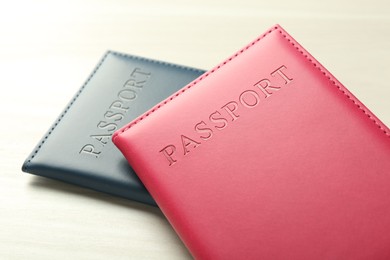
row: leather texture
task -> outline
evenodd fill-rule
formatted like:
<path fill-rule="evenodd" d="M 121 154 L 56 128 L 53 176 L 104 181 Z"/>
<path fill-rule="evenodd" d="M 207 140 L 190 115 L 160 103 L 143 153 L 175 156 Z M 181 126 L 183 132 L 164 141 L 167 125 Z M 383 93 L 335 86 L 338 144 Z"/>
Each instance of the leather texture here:
<path fill-rule="evenodd" d="M 113 132 L 149 109 L 202 74 L 204 71 L 192 68 L 120 53 L 109 51 L 103 57 L 88 79 L 26 160 L 22 168 L 23 171 L 67 182 L 145 203 L 155 205 L 154 201 L 127 162 L 113 144 L 111 138 Z"/>
<path fill-rule="evenodd" d="M 390 259 L 390 133 L 388 128 L 382 123 L 316 60 L 279 26 L 275 26 L 216 67 L 114 134 L 113 140 L 133 167 L 191 253 L 198 259 Z"/>

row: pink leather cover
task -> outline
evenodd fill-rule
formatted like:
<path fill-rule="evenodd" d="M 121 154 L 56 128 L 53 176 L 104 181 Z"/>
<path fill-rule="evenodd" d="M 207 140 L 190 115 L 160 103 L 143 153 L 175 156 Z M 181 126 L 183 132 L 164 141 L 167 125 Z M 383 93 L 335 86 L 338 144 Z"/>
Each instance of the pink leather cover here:
<path fill-rule="evenodd" d="M 114 134 L 113 140 L 128 160 L 194 257 L 202 259 L 390 259 L 390 131 L 332 75 L 279 26 L 275 26 L 222 63 Z"/>

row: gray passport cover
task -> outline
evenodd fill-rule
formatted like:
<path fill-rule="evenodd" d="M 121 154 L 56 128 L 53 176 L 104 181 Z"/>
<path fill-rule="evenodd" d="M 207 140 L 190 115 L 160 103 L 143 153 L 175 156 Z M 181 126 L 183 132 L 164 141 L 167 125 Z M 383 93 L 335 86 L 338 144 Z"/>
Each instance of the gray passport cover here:
<path fill-rule="evenodd" d="M 152 205 L 156 205 L 154 201 L 120 152 L 112 143 L 111 138 L 114 131 L 122 127 L 201 75 L 205 71 L 192 68 L 120 53 L 108 51 L 103 57 L 86 82 L 76 94 L 24 163 L 22 171 L 59 180 Z"/>

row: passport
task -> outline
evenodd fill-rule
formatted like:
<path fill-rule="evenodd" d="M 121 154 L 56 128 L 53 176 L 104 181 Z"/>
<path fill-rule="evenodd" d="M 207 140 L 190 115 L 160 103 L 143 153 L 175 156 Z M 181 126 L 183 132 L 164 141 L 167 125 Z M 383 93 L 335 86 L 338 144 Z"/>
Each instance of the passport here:
<path fill-rule="evenodd" d="M 23 164 L 22 170 L 26 172 L 63 181 L 148 204 L 155 205 L 154 201 L 129 165 L 110 140 L 113 132 L 143 113 L 202 74 L 204 71 L 188 67 L 112 51 L 108 51 L 103 57 L 85 83 L 66 107 Z"/>
<path fill-rule="evenodd" d="M 390 259 L 390 130 L 352 94 L 323 66 L 281 27 L 277 25 L 212 69 L 115 133 L 112 138 L 138 175 L 186 246 L 196 259 Z"/>

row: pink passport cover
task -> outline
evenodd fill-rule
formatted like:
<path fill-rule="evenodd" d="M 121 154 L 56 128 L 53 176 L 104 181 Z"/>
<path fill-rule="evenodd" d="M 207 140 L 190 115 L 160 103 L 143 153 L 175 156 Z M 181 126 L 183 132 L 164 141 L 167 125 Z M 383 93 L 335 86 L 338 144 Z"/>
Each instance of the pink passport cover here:
<path fill-rule="evenodd" d="M 113 140 L 125 156 L 189 250 L 197 259 L 390 259 L 390 131 L 332 75 L 279 26 L 275 26 L 222 63 L 114 134 Z"/>

